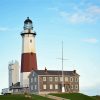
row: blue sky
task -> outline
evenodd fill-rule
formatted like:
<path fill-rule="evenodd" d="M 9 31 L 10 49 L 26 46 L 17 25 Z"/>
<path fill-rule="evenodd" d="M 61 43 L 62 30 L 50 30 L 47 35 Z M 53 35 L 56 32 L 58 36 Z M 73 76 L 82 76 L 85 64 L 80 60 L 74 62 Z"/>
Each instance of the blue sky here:
<path fill-rule="evenodd" d="M 20 34 L 23 29 L 23 23 L 25 19 L 29 16 L 31 20 L 32 18 L 34 29 L 37 33 L 36 40 L 36 48 L 38 65 L 38 69 L 44 69 L 44 67 L 47 67 L 47 69 L 61 69 L 61 61 L 55 59 L 61 57 L 61 42 L 63 39 L 64 45 L 64 58 L 69 59 L 68 61 L 64 61 L 64 69 L 67 70 L 72 70 L 76 69 L 77 71 L 80 75 L 80 92 L 90 95 L 100 94 L 100 52 L 99 54 L 100 48 L 100 1 L 98 0 L 65 0 L 1 0 L 0 3 L 0 72 L 0 90 L 3 88 L 8 87 L 8 65 L 9 61 L 16 60 L 20 63 L 21 53 L 21 47 L 22 43 Z"/>

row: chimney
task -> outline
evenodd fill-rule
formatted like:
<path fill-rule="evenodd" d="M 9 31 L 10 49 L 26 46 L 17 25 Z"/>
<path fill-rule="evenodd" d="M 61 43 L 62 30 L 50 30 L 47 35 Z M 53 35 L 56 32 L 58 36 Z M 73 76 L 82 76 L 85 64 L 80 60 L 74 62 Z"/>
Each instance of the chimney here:
<path fill-rule="evenodd" d="M 76 70 L 73 70 L 74 74 L 76 73 Z"/>
<path fill-rule="evenodd" d="M 47 70 L 45 66 L 45 73 L 47 73 Z"/>

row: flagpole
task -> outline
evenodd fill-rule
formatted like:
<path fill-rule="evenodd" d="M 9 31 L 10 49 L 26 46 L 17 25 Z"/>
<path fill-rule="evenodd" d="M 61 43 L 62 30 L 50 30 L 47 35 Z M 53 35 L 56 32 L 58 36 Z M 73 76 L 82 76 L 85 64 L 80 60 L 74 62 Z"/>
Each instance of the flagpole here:
<path fill-rule="evenodd" d="M 64 78 L 63 65 L 63 59 L 64 61 L 63 54 L 63 40 L 62 42 L 62 92 L 65 92 L 64 83 Z"/>

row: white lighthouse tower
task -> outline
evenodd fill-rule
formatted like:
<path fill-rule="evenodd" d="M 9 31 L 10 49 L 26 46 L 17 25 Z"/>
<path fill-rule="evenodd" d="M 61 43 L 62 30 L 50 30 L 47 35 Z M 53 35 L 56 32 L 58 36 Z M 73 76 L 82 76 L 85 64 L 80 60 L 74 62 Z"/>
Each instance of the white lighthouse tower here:
<path fill-rule="evenodd" d="M 33 70 L 37 70 L 37 62 L 36 55 L 35 42 L 35 38 L 36 34 L 33 30 L 33 27 L 32 22 L 29 18 L 28 16 L 27 18 L 24 22 L 24 28 L 22 29 L 24 29 L 22 33 L 21 32 L 22 40 L 22 48 L 21 63 L 21 79 L 20 77 L 21 81 L 20 79 L 21 85 L 21 87 L 29 87 L 29 78 L 28 77 L 31 71 Z"/>

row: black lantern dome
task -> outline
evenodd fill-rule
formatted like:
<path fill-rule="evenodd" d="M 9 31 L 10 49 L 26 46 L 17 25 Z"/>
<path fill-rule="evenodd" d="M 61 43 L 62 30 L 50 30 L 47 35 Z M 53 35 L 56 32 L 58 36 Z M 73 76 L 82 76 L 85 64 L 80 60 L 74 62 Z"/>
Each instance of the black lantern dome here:
<path fill-rule="evenodd" d="M 32 30 L 33 29 L 32 20 L 28 19 L 30 18 L 28 16 L 27 18 L 24 22 L 24 30 L 29 29 L 27 30 Z"/>
<path fill-rule="evenodd" d="M 28 16 L 27 19 L 23 22 L 25 23 L 23 24 L 32 23 L 32 19 L 31 21 L 29 18 Z"/>

